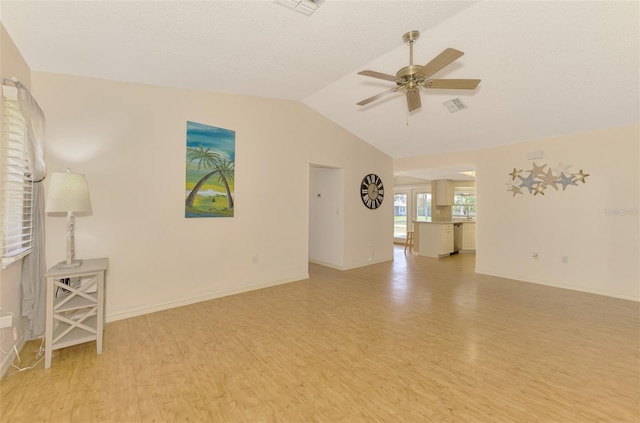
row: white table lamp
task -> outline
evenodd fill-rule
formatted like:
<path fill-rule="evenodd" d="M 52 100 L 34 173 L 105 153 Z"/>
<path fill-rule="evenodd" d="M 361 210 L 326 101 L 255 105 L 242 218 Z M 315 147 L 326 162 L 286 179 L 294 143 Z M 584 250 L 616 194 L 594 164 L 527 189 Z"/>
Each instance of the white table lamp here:
<path fill-rule="evenodd" d="M 72 173 L 68 169 L 67 172 L 53 173 L 50 177 L 49 189 L 47 197 L 45 211 L 48 213 L 66 213 L 67 219 L 66 246 L 66 262 L 62 262 L 57 265 L 60 267 L 78 267 L 82 262 L 82 260 L 75 260 L 74 229 L 74 212 L 91 212 L 91 207 L 88 186 L 85 175 Z"/>

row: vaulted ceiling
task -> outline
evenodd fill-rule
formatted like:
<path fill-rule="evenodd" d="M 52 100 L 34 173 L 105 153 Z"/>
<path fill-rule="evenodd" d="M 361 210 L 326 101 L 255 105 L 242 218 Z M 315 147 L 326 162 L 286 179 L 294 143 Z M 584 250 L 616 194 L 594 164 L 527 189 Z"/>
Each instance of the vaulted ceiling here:
<path fill-rule="evenodd" d="M 405 1 L 327 0 L 309 17 L 271 1 L 57 1 L 3 0 L 0 4 L 0 18 L 32 70 L 227 93 L 294 100 L 302 102 L 394 158 L 483 148 L 639 122 L 640 80 L 640 9 L 638 1 Z M 422 108 L 408 114 L 405 96 L 397 91 L 363 107 L 355 103 L 393 87 L 393 82 L 356 75 L 365 69 L 391 74 L 409 64 L 409 51 L 401 36 L 410 29 L 422 32 L 414 48 L 414 63 L 423 65 L 449 46 L 466 54 L 433 76 L 439 78 L 478 78 L 482 80 L 477 90 L 422 90 Z M 442 102 L 459 98 L 468 108 L 451 114 Z"/>

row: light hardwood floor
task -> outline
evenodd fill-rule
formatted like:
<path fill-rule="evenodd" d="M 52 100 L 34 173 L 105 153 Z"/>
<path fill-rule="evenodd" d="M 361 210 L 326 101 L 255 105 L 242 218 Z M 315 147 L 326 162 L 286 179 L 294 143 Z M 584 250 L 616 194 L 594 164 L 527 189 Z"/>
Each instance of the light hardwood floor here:
<path fill-rule="evenodd" d="M 402 254 L 403 247 L 395 247 L 395 261 L 343 272 L 310 264 L 311 279 L 110 323 L 106 327 L 103 355 L 95 355 L 95 342 L 55 351 L 51 369 L 44 369 L 42 364 L 32 370 L 7 376 L 0 382 L 1 422 L 8 422 L 328 422 L 638 422 L 640 418 L 640 303 L 474 274 L 475 256 L 459 255 L 439 260 Z M 23 355 L 39 344 L 29 343 Z"/>

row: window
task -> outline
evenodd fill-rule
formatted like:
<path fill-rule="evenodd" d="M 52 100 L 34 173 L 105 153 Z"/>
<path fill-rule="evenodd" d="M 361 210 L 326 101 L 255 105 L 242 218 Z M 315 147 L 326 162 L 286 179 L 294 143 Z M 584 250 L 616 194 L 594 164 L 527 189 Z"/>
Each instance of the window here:
<path fill-rule="evenodd" d="M 33 212 L 31 166 L 28 159 L 26 141 L 26 124 L 16 99 L 6 97 L 3 104 L 1 163 L 2 182 L 1 193 L 2 233 L 3 246 L 2 251 L 2 266 L 4 267 L 31 252 L 32 244 L 32 224 Z"/>
<path fill-rule="evenodd" d="M 454 218 L 471 219 L 475 219 L 476 215 L 475 198 L 475 193 L 465 192 L 457 192 L 457 190 L 454 194 L 454 205 L 452 209 L 452 215 Z"/>

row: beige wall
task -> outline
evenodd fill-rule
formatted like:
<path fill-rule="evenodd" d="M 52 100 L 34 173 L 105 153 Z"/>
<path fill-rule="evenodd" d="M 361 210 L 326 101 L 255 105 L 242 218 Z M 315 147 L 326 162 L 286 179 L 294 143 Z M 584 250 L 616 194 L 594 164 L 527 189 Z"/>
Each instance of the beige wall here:
<path fill-rule="evenodd" d="M 397 171 L 433 168 L 472 164 L 476 167 L 477 223 L 477 256 L 476 271 L 482 273 L 640 301 L 639 242 L 639 196 L 640 130 L 638 124 L 630 126 L 573 134 L 489 149 L 415 158 L 397 159 L 394 164 Z M 547 188 L 544 195 L 533 196 L 529 194 L 513 196 L 505 185 L 513 168 L 531 170 L 533 162 L 555 167 L 560 163 L 571 165 L 570 172 L 577 172 L 581 169 L 591 175 L 586 178 L 586 183 L 567 187 L 565 191 Z M 543 159 L 531 161 L 527 159 L 527 152 L 543 151 Z M 532 252 L 540 253 L 537 261 L 532 259 Z M 568 263 L 562 263 L 562 257 L 568 257 Z"/>
<path fill-rule="evenodd" d="M 14 322 L 19 338 L 14 342 L 11 328 L 0 329 L 3 333 L 0 337 L 0 376 L 11 363 L 14 344 L 18 345 L 18 350 L 24 341 L 22 333 L 24 321 L 21 317 L 21 291 L 20 284 L 22 259 L 12 264 L 5 269 L 0 269 L 0 306 L 3 314 L 11 312 L 16 316 Z M 9 79 L 16 76 L 26 87 L 30 87 L 30 70 L 25 61 L 1 23 L 0 24 L 0 79 Z M 0 122 L 2 122 L 2 110 L 4 98 L 0 94 Z"/>
<path fill-rule="evenodd" d="M 76 219 L 76 248 L 78 258 L 108 256 L 110 260 L 106 308 L 108 321 L 229 294 L 308 277 L 309 168 L 311 163 L 344 169 L 344 213 L 347 224 L 344 236 L 344 266 L 351 267 L 369 264 L 370 242 L 377 250 L 376 258 L 392 260 L 392 200 L 383 209 L 372 213 L 362 205 L 358 194 L 360 179 L 369 172 L 377 172 L 390 182 L 393 176 L 391 159 L 300 103 L 270 99 L 217 94 L 44 73 L 33 72 L 33 92 L 47 115 L 47 159 L 50 173 L 68 168 L 88 176 L 94 214 Z M 235 218 L 184 219 L 185 183 L 185 133 L 187 120 L 236 131 Z M 50 265 L 64 258 L 64 218 L 48 216 L 47 221 L 47 258 Z M 371 227 L 381 228 L 372 234 Z"/>

